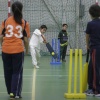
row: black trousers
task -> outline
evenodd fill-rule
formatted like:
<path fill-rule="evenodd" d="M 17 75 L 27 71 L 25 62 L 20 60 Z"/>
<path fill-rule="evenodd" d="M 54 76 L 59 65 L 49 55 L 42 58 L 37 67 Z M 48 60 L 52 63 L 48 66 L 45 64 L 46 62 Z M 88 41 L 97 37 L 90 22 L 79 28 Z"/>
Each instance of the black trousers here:
<path fill-rule="evenodd" d="M 5 82 L 7 89 L 8 94 L 12 93 L 16 96 L 20 96 L 21 95 L 22 87 L 22 82 L 23 68 L 24 56 L 24 52 L 19 53 L 15 54 L 7 54 L 2 52 L 2 57 L 4 68 L 4 72 Z"/>
<path fill-rule="evenodd" d="M 88 70 L 88 81 L 89 89 L 93 89 L 95 93 L 96 92 L 100 93 L 100 46 L 96 47 L 97 46 L 93 47 L 90 49 L 90 60 Z"/>
<path fill-rule="evenodd" d="M 63 61 L 65 58 L 67 49 L 67 45 L 65 46 L 60 46 L 60 57 Z"/>

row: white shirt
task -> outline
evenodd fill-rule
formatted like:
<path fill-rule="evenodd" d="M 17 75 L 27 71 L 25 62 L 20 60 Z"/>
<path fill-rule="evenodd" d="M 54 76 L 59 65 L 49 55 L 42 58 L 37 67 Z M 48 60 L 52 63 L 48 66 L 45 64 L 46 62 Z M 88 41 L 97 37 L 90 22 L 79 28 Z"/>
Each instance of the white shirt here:
<path fill-rule="evenodd" d="M 41 33 L 39 29 L 35 29 L 35 31 L 34 31 L 32 36 L 31 37 L 29 44 L 29 45 L 38 49 L 40 49 L 40 43 L 43 43 L 43 39 L 41 35 Z"/>

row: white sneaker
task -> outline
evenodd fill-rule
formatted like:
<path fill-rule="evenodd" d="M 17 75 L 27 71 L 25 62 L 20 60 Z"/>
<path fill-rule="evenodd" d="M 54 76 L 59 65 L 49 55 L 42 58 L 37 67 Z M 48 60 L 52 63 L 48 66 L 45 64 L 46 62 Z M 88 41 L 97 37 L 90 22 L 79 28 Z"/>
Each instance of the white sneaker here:
<path fill-rule="evenodd" d="M 39 69 L 39 66 L 35 65 L 34 67 L 37 69 Z"/>
<path fill-rule="evenodd" d="M 100 94 L 95 94 L 95 97 L 100 97 Z"/>
<path fill-rule="evenodd" d="M 89 96 L 94 96 L 95 95 L 92 89 L 89 90 L 88 89 L 86 95 Z"/>

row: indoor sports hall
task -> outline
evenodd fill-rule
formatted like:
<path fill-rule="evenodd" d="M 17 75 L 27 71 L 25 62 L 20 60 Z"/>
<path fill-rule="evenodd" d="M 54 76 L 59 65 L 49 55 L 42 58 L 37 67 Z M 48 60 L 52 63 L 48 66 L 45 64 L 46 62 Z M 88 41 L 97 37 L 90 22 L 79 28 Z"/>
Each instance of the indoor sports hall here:
<path fill-rule="evenodd" d="M 23 18 L 27 21 L 28 21 L 30 25 L 31 35 L 32 36 L 34 30 L 40 27 L 40 25 L 46 25 L 48 29 L 47 30 L 45 34 L 45 36 L 47 40 L 53 47 L 55 53 L 60 54 L 60 48 L 57 48 L 61 45 L 58 42 L 58 35 L 62 28 L 62 24 L 66 23 L 68 26 L 67 33 L 68 31 L 68 42 L 66 56 L 66 62 L 61 61 L 59 57 L 57 61 L 52 57 L 45 44 L 41 44 L 40 53 L 41 57 L 40 58 L 39 66 L 40 68 L 38 69 L 34 68 L 33 64 L 32 63 L 32 58 L 30 52 L 30 47 L 28 54 L 24 56 L 23 80 L 22 93 L 22 98 L 16 100 L 80 100 L 99 100 L 100 98 L 100 97 L 90 96 L 86 96 L 86 95 L 83 91 L 83 84 L 84 86 L 83 80 L 88 78 L 87 77 L 86 75 L 84 79 L 84 75 L 88 74 L 84 71 L 84 65 L 86 62 L 86 58 L 87 54 L 86 45 L 85 33 L 87 24 L 91 19 L 91 18 L 88 11 L 90 6 L 94 4 L 100 5 L 100 0 L 0 0 L 0 24 L 12 14 L 11 10 L 11 6 L 13 2 L 18 1 L 22 2 L 23 6 Z M 4 76 L 4 72 L 3 65 L 2 57 L 1 44 L 0 45 L 0 100 L 9 100 L 9 96 L 7 93 Z M 87 85 L 85 85 L 85 88 L 87 88 Z M 57 41 L 52 41 L 55 40 Z"/>

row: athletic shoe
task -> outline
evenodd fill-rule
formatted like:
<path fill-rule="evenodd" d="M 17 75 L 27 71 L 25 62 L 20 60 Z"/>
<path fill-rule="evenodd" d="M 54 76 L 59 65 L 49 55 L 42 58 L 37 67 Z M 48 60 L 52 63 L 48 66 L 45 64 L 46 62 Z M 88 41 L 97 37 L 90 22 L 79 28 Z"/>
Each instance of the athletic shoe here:
<path fill-rule="evenodd" d="M 86 94 L 91 92 L 92 90 L 93 89 L 89 89 L 84 92 Z"/>
<path fill-rule="evenodd" d="M 89 89 L 85 92 L 87 96 L 94 96 L 95 95 L 92 89 Z"/>
<path fill-rule="evenodd" d="M 95 97 L 100 97 L 100 92 L 95 91 Z"/>
<path fill-rule="evenodd" d="M 95 97 L 100 97 L 100 94 L 95 94 Z"/>
<path fill-rule="evenodd" d="M 14 96 L 14 94 L 12 93 L 10 93 L 10 100 L 19 99 L 23 97 L 20 96 Z"/>
<path fill-rule="evenodd" d="M 20 96 L 15 96 L 15 99 L 19 99 L 23 97 Z"/>
<path fill-rule="evenodd" d="M 35 68 L 38 69 L 39 69 L 39 66 L 35 65 Z"/>
<path fill-rule="evenodd" d="M 14 94 L 12 93 L 10 93 L 10 100 L 14 100 L 15 98 Z"/>

